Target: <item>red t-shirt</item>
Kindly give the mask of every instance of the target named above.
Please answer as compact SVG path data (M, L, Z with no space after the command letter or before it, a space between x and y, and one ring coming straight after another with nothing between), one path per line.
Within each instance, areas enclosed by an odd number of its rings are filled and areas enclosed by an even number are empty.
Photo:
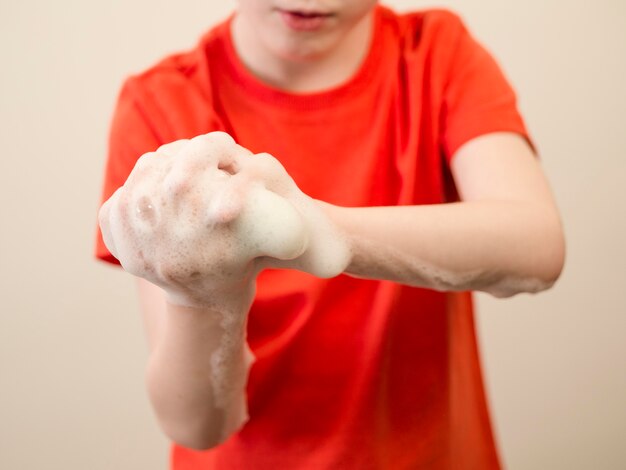
M113 122L103 200L124 182L138 157L164 143L221 129L254 152L269 152L279 159L306 195L342 206L406 205L444 203L456 198L448 163L460 145L477 136L496 131L527 132L516 108L515 95L494 60L469 34L457 16L441 9L401 15L377 6L373 44L359 71L347 82L330 90L309 94L292 94L267 86L250 74L237 57L230 37L229 20L210 31L192 51L170 57L124 84ZM175 470L220 469L393 469L438 468L488 469L499 467L485 400L475 339L470 293L442 293L384 281L362 280L342 275L327 281L296 271L265 271L258 278L258 293L249 316L248 340L257 359L251 371L247 388L250 419L243 429L218 448L201 453L173 445L172 465ZM98 237L97 257L115 262Z

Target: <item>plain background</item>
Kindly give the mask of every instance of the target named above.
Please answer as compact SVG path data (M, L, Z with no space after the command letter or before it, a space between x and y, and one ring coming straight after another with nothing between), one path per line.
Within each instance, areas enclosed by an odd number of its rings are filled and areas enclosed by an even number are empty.
M166 53L191 47L204 30L228 14L234 2L139 0L80 1L0 0L0 152L1 229L0 402L0 469L76 469L107 470L166 469L168 444L157 427L149 407L143 381L147 352L132 280L127 274L94 261L91 256L108 124L122 78L147 67ZM505 301L479 296L478 323L487 384L495 426L504 462L509 469L626 469L626 310L623 292L626 267L626 209L624 183L626 172L626 3L622 0L460 0L437 3L460 12L476 36L492 50L520 95L520 105L540 152L564 219L568 242L566 271L554 289L536 296L522 295ZM435 3L397 0L387 2L400 10L429 6Z

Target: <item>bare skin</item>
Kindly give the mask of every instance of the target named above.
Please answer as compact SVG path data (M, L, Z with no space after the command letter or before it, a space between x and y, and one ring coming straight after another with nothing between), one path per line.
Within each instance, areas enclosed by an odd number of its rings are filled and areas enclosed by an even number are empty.
M320 0L314 1L280 0L239 0L238 13L234 20L232 33L236 49L242 61L254 74L267 83L282 89L297 92L311 92L333 87L347 80L359 66L368 51L372 34L372 12L377 0ZM290 11L328 14L323 23L316 31L295 31L286 24L282 15Z
M339 243L339 253L348 253L342 269L329 275L342 271L359 277L392 280L412 285L447 290L481 290L501 297L523 292L536 292L550 287L558 277L563 265L564 245L560 221L547 185L536 160L525 142L517 136L509 134L493 134L473 140L461 148L453 161L453 170L463 201L459 203L443 205L370 208L344 208L316 202L329 217L324 221L336 230L337 236L348 241L346 252ZM253 297L255 274L242 276L239 284L226 283L227 288L218 287L203 301L193 293L191 301L181 302L181 296L167 298L166 291L145 280L139 280L139 289L149 341L152 352L147 377L148 391L164 431L174 441L191 448L204 449L217 445L245 421L245 383L252 360L245 342L245 319ZM224 360L221 380L231 383L231 400L227 407L215 407L214 385L215 379L211 357L227 335L231 346ZM306 268L310 260L302 255L291 260L263 259L266 266ZM227 332L221 320L225 315L239 320L230 323ZM312 219L320 222L317 212ZM180 281L173 288L179 289Z
M101 208L99 217L105 243L127 271L146 280L140 287L150 339L152 350L147 376L149 394L161 426L171 439L191 448L204 448L220 443L243 424L247 418L244 389L249 368L253 358L245 343L246 318L254 295L256 275L264 268L288 268L302 270L320 277L331 277L340 274L348 265L350 257L347 241L330 221L318 203L302 193L277 160L267 154L255 155L236 144L227 134L215 132L203 136L171 143L141 157L126 182Z
M191 257L173 270L141 269L134 274L150 273L137 281L151 355L146 376L148 392L161 427L170 439L188 448L207 449L222 442L245 422L245 382L253 359L245 343L245 322L254 294L254 280L259 271L267 266L293 268L328 277L344 272L357 277L383 279L442 290L481 290L497 296L509 296L521 292L535 292L550 287L559 276L564 260L564 240L559 215L541 168L525 141L513 134L491 134L472 140L459 149L452 160L452 171L462 202L447 205L367 208L343 208L313 200L300 192L287 173L269 155L258 160L267 163L233 193L240 204L222 206L209 204L216 198L203 199L218 223L212 225L211 243L205 243L202 230L188 233L194 245L207 246L202 255L204 270ZM371 31L370 17L374 0L334 0L304 1L240 0L233 33L238 53L253 73L268 83L286 90L309 92L332 87L351 77L366 51ZM239 245L243 231L233 229L246 213L246 201L259 185L279 196L298 212L301 224L295 224L304 244L298 250L277 257L270 247L257 242L256 251ZM300 34L277 24L276 8L331 12L334 18L318 34ZM111 240L113 245L133 244L132 231L121 230ZM159 249L147 250L155 267L159 259ZM134 266L140 261L121 257L124 266ZM215 387L217 382L230 384L227 393ZM104 208L100 218L105 226L110 208ZM330 265L323 263L331 254L338 259ZM212 359L219 348L223 352L218 363ZM219 249L215 249L216 233L220 235ZM293 242L293 234L282 234ZM164 244L163 254L172 249Z
M477 138L463 146L453 160L452 171L463 202L442 205L362 208L347 208L325 205L327 212L335 224L349 236L352 258L346 272L357 277L392 280L410 285L445 291L477 290L486 292L498 297L507 297L524 292L537 292L550 288L560 274L564 261L564 244L562 226L548 185L526 141L514 134L498 133Z

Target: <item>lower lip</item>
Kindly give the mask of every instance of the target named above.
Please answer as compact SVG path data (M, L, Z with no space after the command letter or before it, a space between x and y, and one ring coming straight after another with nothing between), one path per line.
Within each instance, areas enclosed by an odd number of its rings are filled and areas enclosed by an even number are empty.
M286 11L280 11L281 16L285 24L291 29L297 31L315 31L321 29L331 16L329 15L323 15L305 16Z

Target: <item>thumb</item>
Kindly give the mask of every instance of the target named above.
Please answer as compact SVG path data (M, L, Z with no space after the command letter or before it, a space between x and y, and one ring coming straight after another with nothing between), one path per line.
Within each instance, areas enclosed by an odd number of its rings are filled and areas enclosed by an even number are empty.
M258 256L266 256L282 260L295 259L305 251L308 243L308 237L305 223L299 211L286 199L271 191L259 186L252 191L246 205L236 223L236 229L242 236L247 237L249 246L254 246Z
M104 243L107 248L115 258L118 258L117 250L115 244L111 224L111 208L116 202L122 188L120 187L115 192L101 207L98 213L98 221Z

